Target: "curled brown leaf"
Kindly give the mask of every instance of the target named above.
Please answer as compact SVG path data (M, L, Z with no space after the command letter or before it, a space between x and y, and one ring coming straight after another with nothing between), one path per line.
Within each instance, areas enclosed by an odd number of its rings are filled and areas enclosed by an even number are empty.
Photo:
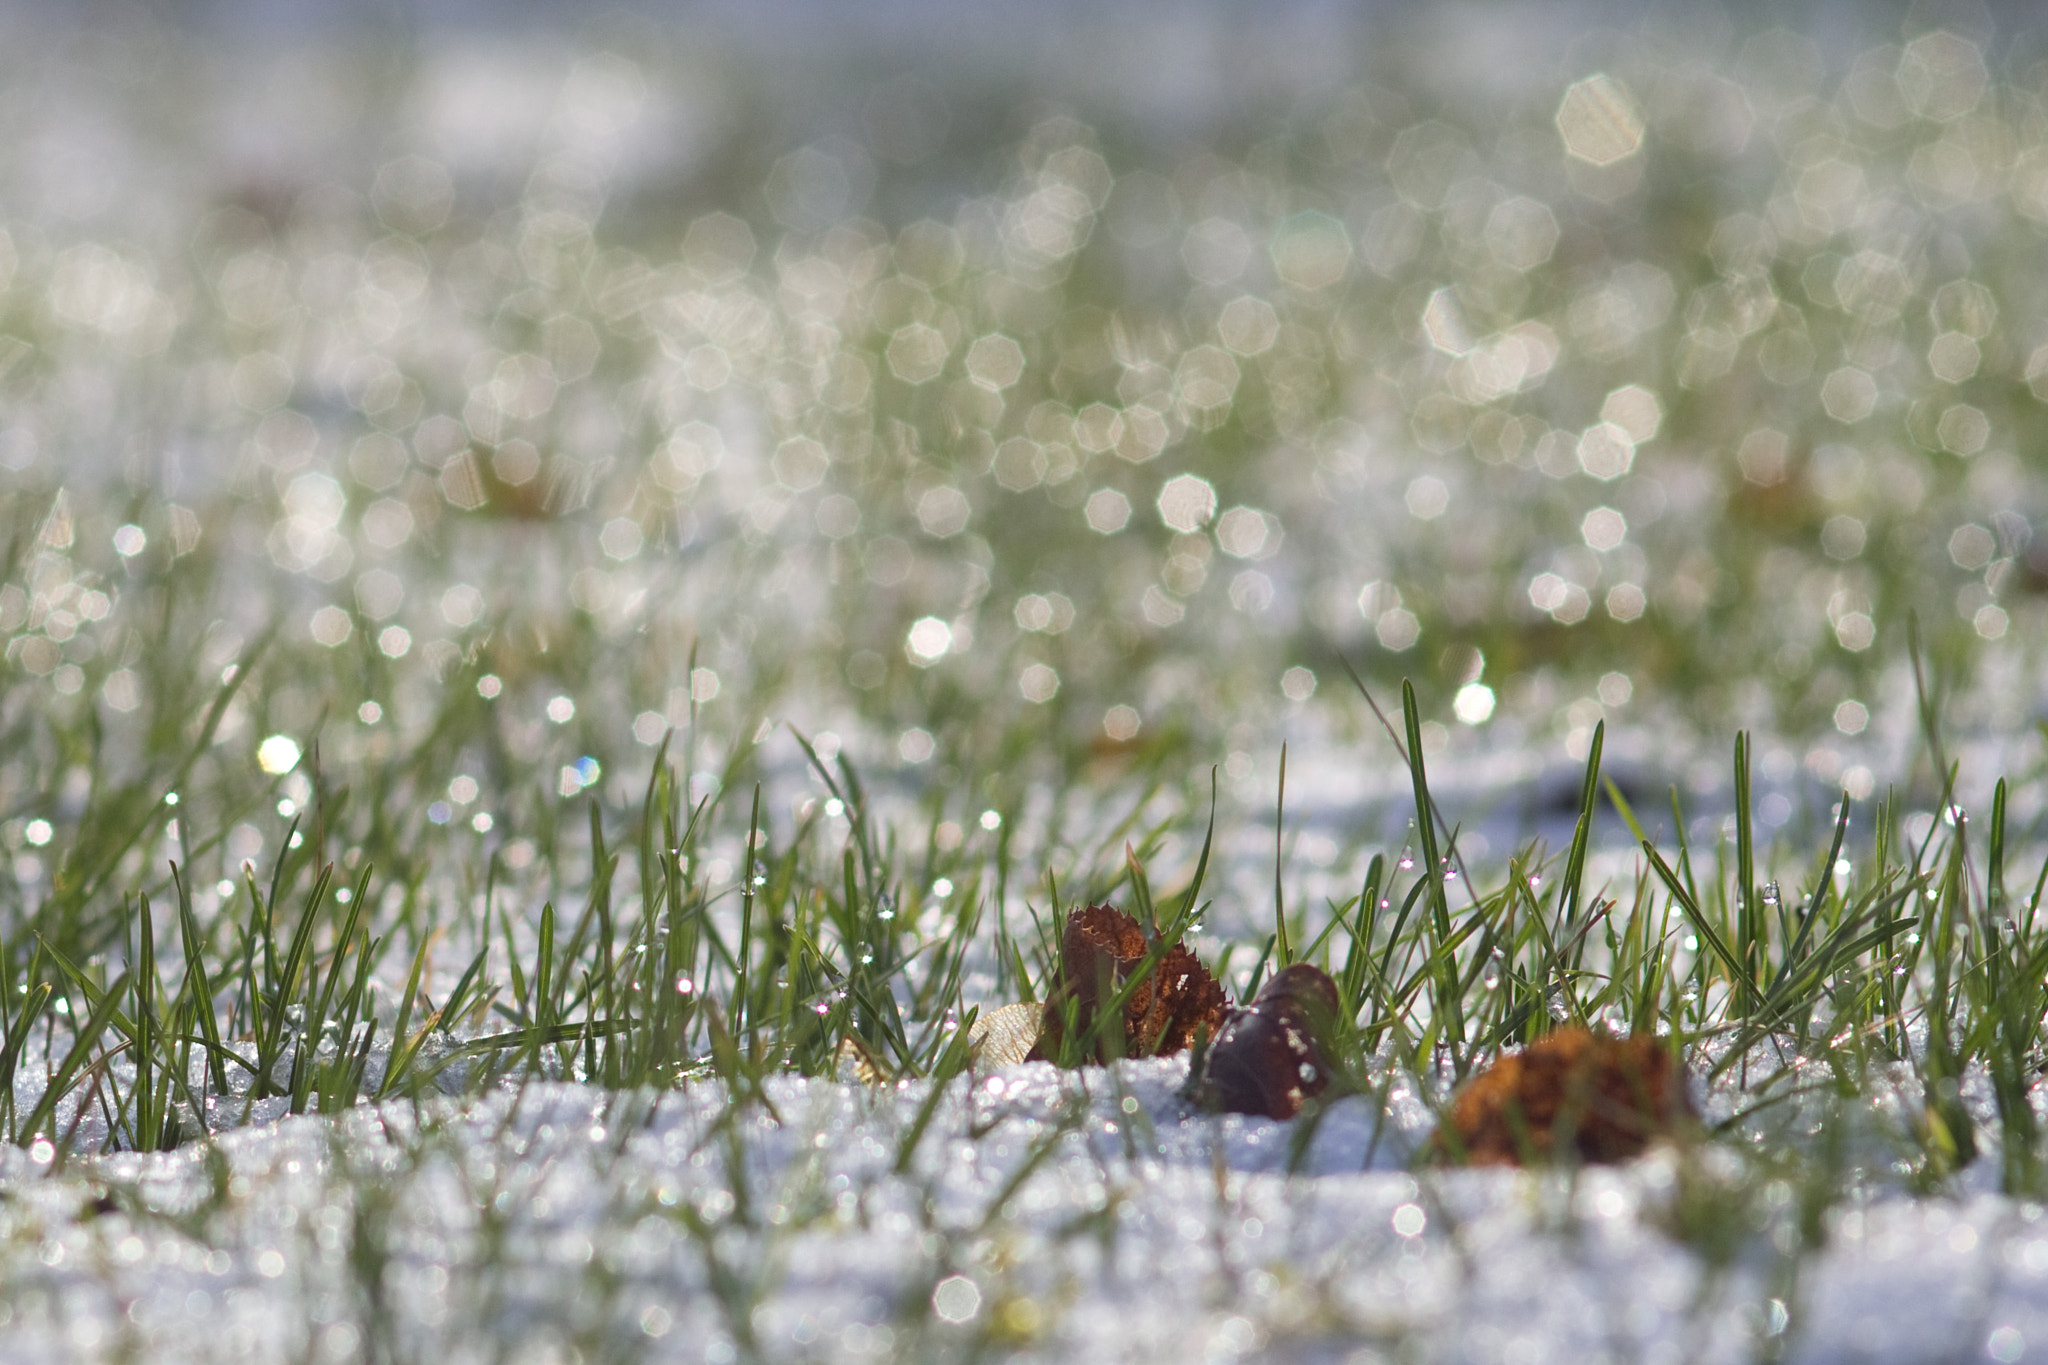
M1213 1036L1222 1024L1226 1003L1223 991L1191 951L1177 941L1154 958L1154 947L1137 920L1115 907L1104 904L1077 909L1068 915L1062 933L1059 967L1042 1015L1040 1033L1029 1057L1074 1065L1086 1061L1108 1062L1118 1056L1137 1057L1167 1055L1187 1049L1199 1031ZM1142 971L1149 957L1153 964L1122 998L1121 1024L1097 1020L1135 973ZM1076 1039L1089 1048L1087 1057L1070 1057L1066 1033L1070 1015Z

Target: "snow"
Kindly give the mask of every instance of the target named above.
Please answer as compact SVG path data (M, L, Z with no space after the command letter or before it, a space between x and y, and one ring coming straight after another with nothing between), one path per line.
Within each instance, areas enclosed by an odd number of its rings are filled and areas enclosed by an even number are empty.
M1338 1102L1317 1125L1191 1113L1180 1098L1182 1057L1063 1074L1040 1062L954 1081L907 1160L901 1155L930 1091L922 1081L881 1088L783 1076L736 1105L716 1081L656 1095L537 1080L472 1097L364 1106L343 1116L274 1118L165 1155L62 1155L48 1146L0 1154L0 1360L276 1360L280 1359L789 1360L1003 1357L1068 1361L1277 1359L1486 1361L1743 1360L1780 1345L1797 1361L2013 1360L2048 1337L2048 1226L2039 1207L1992 1194L1995 1156L1981 1157L1946 1196L1921 1197L1879 1178L1827 1217L1822 1248L1801 1255L1789 1187L1741 1179L1770 1158L1720 1144L1577 1173L1409 1169L1433 1118L1410 1084ZM1713 1260L1673 1238L1689 1191L1730 1200L1754 1193L1757 1217Z

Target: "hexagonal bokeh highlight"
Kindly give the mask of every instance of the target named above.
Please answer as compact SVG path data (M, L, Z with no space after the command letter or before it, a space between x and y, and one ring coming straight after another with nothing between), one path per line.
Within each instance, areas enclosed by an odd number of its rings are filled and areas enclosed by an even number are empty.
M1602 72L1572 84L1567 90L1554 119L1567 151L1574 157L1599 167L1609 165L1633 155L1640 147L1645 126L1629 91L1618 81Z

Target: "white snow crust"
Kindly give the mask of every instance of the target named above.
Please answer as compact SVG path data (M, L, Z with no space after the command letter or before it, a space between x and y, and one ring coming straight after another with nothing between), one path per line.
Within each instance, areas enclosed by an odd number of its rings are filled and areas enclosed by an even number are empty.
M540 1080L475 1097L366 1105L342 1116L269 1118L169 1154L66 1155L46 1145L0 1153L0 1359L582 1361L1001 1359L1077 1361L1738 1361L1777 1353L1802 1361L2014 1360L2048 1339L2048 1225L2040 1207L1995 1195L1995 1156L1982 1157L1942 1195L1921 1198L1882 1178L1826 1218L1822 1248L1797 1257L1766 1182L1758 1221L1717 1260L1681 1244L1670 1231L1685 1189L1735 1177L1748 1157L1728 1143L1572 1173L1432 1170L1415 1160L1434 1118L1412 1085L1338 1101L1316 1125L1194 1113L1178 1096L1187 1061L1177 1057L1064 1074L1041 1062L958 1079L942 1093L907 1160L902 1154L930 1094L927 1082L875 1087L783 1076L735 1102L716 1081L658 1095ZM1728 1101L1703 1096L1710 1121Z

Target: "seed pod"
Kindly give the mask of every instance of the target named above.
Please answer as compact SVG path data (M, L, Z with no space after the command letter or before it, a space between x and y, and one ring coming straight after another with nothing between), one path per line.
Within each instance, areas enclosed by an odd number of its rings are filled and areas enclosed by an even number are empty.
M1335 1074L1328 1040L1339 1011L1339 993L1327 974L1309 963L1296 963L1280 971L1260 990L1249 1007L1232 1013L1199 1063L1198 1074L1191 1078L1188 1096L1206 1110L1261 1115L1284 1121L1297 1116L1306 1100L1324 1094Z
M1446 1124L1431 1141L1438 1157L1473 1165L1526 1165L1561 1159L1611 1163L1639 1155L1655 1137L1673 1135L1695 1116L1683 1070L1659 1039L1641 1035L1620 1039L1574 1027L1559 1030L1514 1053L1507 1054L1468 1081L1457 1096Z

